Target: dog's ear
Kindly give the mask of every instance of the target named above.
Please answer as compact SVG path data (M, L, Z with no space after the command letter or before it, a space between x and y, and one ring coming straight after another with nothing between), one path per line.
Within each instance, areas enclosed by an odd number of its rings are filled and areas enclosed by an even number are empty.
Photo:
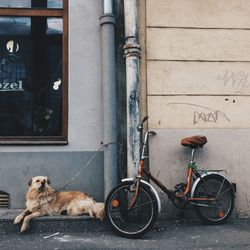
M47 176L47 182L49 186L51 183L51 182Z
M28 186L31 186L32 182L32 178L31 178L28 183Z

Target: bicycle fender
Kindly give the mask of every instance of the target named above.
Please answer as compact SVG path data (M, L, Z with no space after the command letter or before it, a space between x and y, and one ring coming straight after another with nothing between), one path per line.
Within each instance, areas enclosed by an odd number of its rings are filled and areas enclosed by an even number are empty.
M158 206L158 213L162 212L161 211L161 204L159 196L157 192L153 186L149 183L143 180L139 180L150 188L150 189L154 194L155 195ZM136 179L132 178L127 178L120 180L123 182L129 181L133 181Z
M217 175L221 177L225 178L225 180L231 184L231 182L223 175L217 172L216 172L210 171L212 172L209 172L202 174L200 178L197 178L193 184L191 192L191 197L190 195L191 199L194 195L194 192L198 184L201 180L201 178L202 178L209 175Z

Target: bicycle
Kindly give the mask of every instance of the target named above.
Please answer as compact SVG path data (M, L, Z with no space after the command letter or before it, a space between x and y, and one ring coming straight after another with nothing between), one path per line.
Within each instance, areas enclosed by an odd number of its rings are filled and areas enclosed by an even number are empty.
M205 222L211 224L217 224L224 223L230 216L234 208L235 188L233 184L221 173L224 170L199 170L194 160L195 150L199 147L203 147L207 142L206 136L193 136L182 139L181 144L191 148L191 157L188 164L187 183L181 183L176 185L174 190L170 190L165 186L144 167L144 161L150 156L147 155L148 139L150 135L155 135L156 133L150 130L146 131L143 139L143 125L148 119L147 115L138 126L138 131L140 132L141 144L141 152L140 161L137 174L135 178L127 178L122 180L121 184L114 188L109 194L105 203L105 210L106 216L111 226L119 235L131 238L139 238L150 230L154 224L161 209L161 204L159 196L154 187L147 181L143 179L143 172L148 179L153 181L160 189L164 191L176 207L183 209L189 207L194 208L198 216Z

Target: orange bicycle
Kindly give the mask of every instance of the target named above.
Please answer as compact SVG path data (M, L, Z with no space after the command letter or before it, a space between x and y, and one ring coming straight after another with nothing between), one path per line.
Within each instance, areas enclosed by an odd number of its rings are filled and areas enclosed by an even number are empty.
M147 153L148 140L149 136L157 134L154 131L146 130L143 141L143 124L149 118L146 116L138 127L140 134L142 150L137 174L135 178L127 178L122 180L121 184L114 188L109 194L106 200L105 207L106 216L112 227L116 232L122 236L133 238L138 238L145 234L153 225L157 218L158 213L162 210L159 196L154 187L148 182L142 178L143 172L147 178L151 180L166 193L168 197L176 207L183 209L189 207L194 208L200 218L207 223L212 224L219 224L225 222L230 216L234 207L235 187L222 173L223 170L198 170L196 163L194 161L195 150L208 142L206 136L195 136L182 139L181 145L191 147L191 157L188 166L187 183L181 183L176 185L174 190L170 190L166 187L144 167L144 162L148 157Z
M149 157L146 154L149 135L155 135L155 132L149 130L145 132L144 141L143 138L143 124L149 118L146 116L138 127L141 139L141 156L137 174L135 178L131 178L123 179L121 183L110 192L106 200L105 207L106 216L113 229L120 235L131 238L138 238L145 234L153 225L157 218L158 213L162 210L159 196L154 187L148 182L141 177L143 173L167 194L168 198L172 201L175 206L182 209L189 207L194 208L200 218L204 221L211 224L217 224L225 222L230 216L234 208L235 186L222 174L222 170L198 170L197 166L194 160L195 151L198 147L202 147L207 141L206 136L195 136L182 139L181 145L191 147L191 157L188 165L187 178L187 183L181 183L176 185L174 190L168 189L144 167L144 161Z

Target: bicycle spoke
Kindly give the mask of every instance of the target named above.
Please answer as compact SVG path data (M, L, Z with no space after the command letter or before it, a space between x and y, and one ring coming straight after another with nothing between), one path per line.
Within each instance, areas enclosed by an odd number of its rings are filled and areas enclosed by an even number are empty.
M231 191L232 187L230 187L224 191L220 194L220 197L224 195L222 194L224 194L229 191ZM217 198L217 197L216 196L216 198Z
M220 193L222 188L225 181L225 178L224 178L219 190L216 196L216 200L217 199Z
M151 203L155 202L155 200L151 200L151 201L146 202L136 206L132 206L134 207L128 209L129 211L135 209L137 209L144 206L148 204L153 204Z

